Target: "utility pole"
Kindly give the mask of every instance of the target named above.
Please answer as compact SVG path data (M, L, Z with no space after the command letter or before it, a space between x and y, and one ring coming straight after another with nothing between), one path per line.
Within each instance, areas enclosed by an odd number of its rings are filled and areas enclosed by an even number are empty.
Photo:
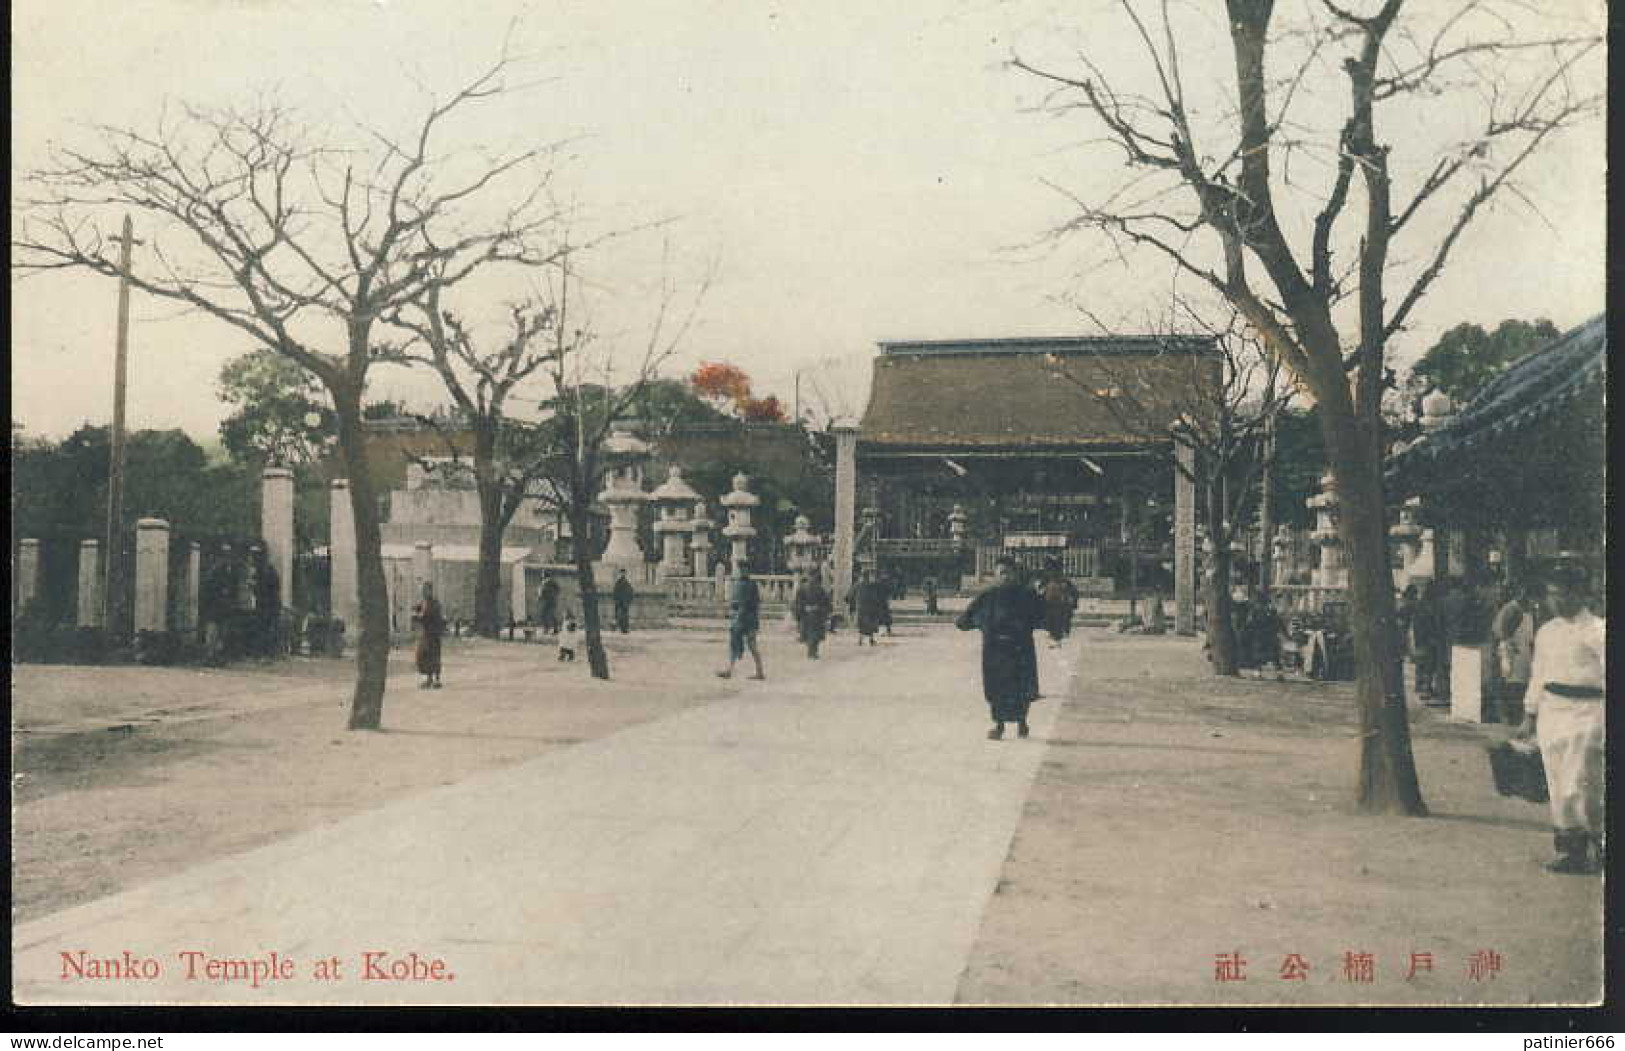
M124 597L127 568L125 564L122 523L123 519L129 304L129 289L133 235L132 221L127 213L123 221L120 239L120 278L118 299L113 418L111 438L107 520L104 562L104 625L112 637L122 637L126 613Z

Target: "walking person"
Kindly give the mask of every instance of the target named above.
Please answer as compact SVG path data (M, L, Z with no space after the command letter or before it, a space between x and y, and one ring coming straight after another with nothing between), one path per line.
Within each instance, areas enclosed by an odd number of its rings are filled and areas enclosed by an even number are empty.
M539 606L538 619L543 632L556 634L559 628L558 609L560 586L549 572L544 572L539 594Z
M1536 629L1535 595L1532 587L1520 582L1511 587L1507 600L1496 613L1491 626L1499 684L1500 713L1504 722L1514 725L1521 724L1524 714L1524 699L1530 679Z
M1600 873L1604 859L1605 743L1605 672L1606 622L1586 608L1587 585L1579 569L1564 566L1550 574L1545 599L1552 616L1536 633L1521 737L1534 736L1539 744L1547 779L1557 858L1546 866L1549 872L1568 874Z
M729 659L727 669L715 673L722 678L731 678L734 665L748 649L757 670L750 678L758 680L766 679L757 643L760 613L760 593L758 585L750 576L749 567L741 561L730 589L729 613Z
M982 685L994 725L987 735L992 740L1002 739L1007 721L1016 723L1019 737L1030 735L1026 718L1030 704L1038 695L1036 673L1036 653L1031 633L1044 624L1043 606L1035 591L1022 583L1014 560L1005 556L997 561L997 584L977 595L955 622L958 629L982 631Z
M831 594L824 588L819 570L813 569L804 584L797 589L792 606L798 629L798 638L806 645L808 659L819 659L818 650L824 639L833 604Z
M884 584L877 580L873 568L864 568L847 602L854 614L860 647L866 640L871 647L877 645L875 637L884 620L890 620Z
M939 612L937 583L934 577L927 577L923 584L924 608L926 616L937 616Z
M576 653L579 646L580 634L577 624L572 614L567 613L562 627L557 636L557 660L563 662L573 662L576 658Z
M421 599L413 609L412 622L417 634L415 650L416 670L425 677L419 688L441 688L442 660L442 641L446 628L446 623L441 605L434 596L432 583L425 582L422 586Z
M1041 592L1044 608L1045 626L1051 638L1051 648L1057 647L1070 635L1072 618L1078 602L1078 591L1057 565L1053 569Z
M619 570L612 592L615 621L618 630L623 634L629 633L630 613L635 596L635 590L628 578L627 572L624 568Z

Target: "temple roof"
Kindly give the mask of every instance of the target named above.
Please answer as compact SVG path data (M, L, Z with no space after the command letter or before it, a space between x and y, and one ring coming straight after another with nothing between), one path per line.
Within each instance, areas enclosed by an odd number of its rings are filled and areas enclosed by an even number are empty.
M1403 451L1389 458L1385 478L1391 494L1412 492L1443 472L1457 474L1463 455L1478 455L1518 438L1590 392L1600 392L1606 373L1607 347L1606 315L1598 315L1550 344L1515 361L1489 383L1442 428L1424 435Z
M1105 337L1042 338L880 343L881 355L874 360L871 396L860 428L860 443L871 452L906 447L977 449L1142 446L1158 442L1196 382L1216 376L1217 360L1212 341L1205 338ZM1100 394L1115 398L1116 410L1102 400Z

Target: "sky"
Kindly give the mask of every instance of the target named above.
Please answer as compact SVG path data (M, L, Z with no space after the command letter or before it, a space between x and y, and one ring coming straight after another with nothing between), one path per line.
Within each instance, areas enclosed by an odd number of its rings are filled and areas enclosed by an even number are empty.
M620 240L593 260L594 320L608 347L638 345L662 281L705 296L670 371L727 360L751 374L757 391L792 401L797 381L824 389L844 411L860 412L876 341L1099 333L1092 318L1132 331L1163 310L1173 287L1166 266L1147 258L1118 259L1098 237L1045 238L1070 216L1066 192L1097 199L1124 178L1118 154L1089 144L1097 131L1077 117L1047 110L1044 84L1007 66L1012 53L1064 65L1084 49L1124 79L1147 73L1111 4L1052 0L931 0L892 6L852 0L778 4L759 0L482 0L20 0L12 5L13 195L54 144L81 143L93 123L149 129L166 103L232 104L268 91L341 138L358 125L405 131L428 105L490 64L510 31L526 85L456 128L457 144L503 149L562 142L555 178L591 229L659 228ZM1463 239L1455 260L1392 350L1405 363L1454 324L1547 316L1564 329L1602 311L1604 299L1604 125L1600 119L1561 138ZM29 433L56 436L111 418L116 284L71 273L12 274L12 413ZM209 441L227 409L213 393L221 364L251 347L231 329L137 294L132 304L129 426L181 429ZM1391 132L1400 177L1421 169L1455 130L1438 108ZM428 408L441 399L429 374L387 368L376 372L371 393ZM1183 54L1193 89L1223 82L1224 50L1190 45ZM1551 5L1570 27L1601 31L1601 2L1567 0ZM137 215L137 238L173 236ZM1186 28L1195 35L1205 15L1195 7Z

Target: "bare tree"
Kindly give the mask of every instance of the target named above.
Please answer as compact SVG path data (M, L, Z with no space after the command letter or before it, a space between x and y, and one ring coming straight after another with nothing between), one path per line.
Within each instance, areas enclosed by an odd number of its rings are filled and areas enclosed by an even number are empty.
M1170 333L1158 338L1159 350L1149 358L1114 359L1106 355L1091 359L1092 370L1107 379L1105 386L1068 368L1067 359L1051 356L1050 372L1105 409L1122 429L1165 450L1164 458L1195 487L1213 550L1204 582L1210 659L1216 674L1230 676L1238 674L1236 636L1231 598L1231 542L1259 499L1258 483L1265 466L1265 437L1272 418L1289 403L1294 393L1278 359L1264 348L1235 310L1222 325L1211 324L1182 299L1176 305L1182 318L1161 326ZM1178 370L1189 380L1170 390L1166 359L1174 356L1188 360L1190 368ZM1195 454L1189 462L1175 454L1176 443L1190 448Z
M1571 74L1601 43L1595 35L1523 39L1487 0L1469 0L1449 10L1404 11L1404 0L1370 0L1362 13L1343 0L1305 0L1303 25L1272 28L1274 0L1227 0L1225 13L1235 80L1212 97L1188 91L1180 54L1197 46L1163 0L1157 26L1126 1L1127 27L1143 49L1155 87L1148 96L1119 90L1087 56L1077 72L1059 72L1016 59L1014 65L1055 85L1056 98L1100 128L1137 177L1103 203L1079 201L1069 228L1102 231L1123 246L1159 254L1180 274L1216 290L1236 306L1317 404L1331 471L1340 499L1339 532L1348 553L1361 730L1357 801L1363 811L1426 814L1410 746L1387 554L1382 483L1382 394L1393 378L1384 363L1385 348L1444 270L1463 232L1497 195L1521 193L1513 178L1554 134L1597 110L1601 99L1576 90ZM1427 106L1457 118L1469 104L1479 109L1478 131L1446 152L1419 158L1421 176L1396 208L1391 146L1381 136L1379 114ZM1292 107L1307 85L1331 88L1328 58L1341 58L1345 94L1333 141L1324 145L1328 182L1314 194L1289 177L1293 157L1309 155L1312 137ZM1420 247L1398 298L1387 292L1396 239L1436 221L1441 231L1431 246ZM1288 195L1309 196L1312 219L1298 232ZM1542 65L1516 90L1509 65L1534 58ZM1293 67L1274 80L1265 69L1270 58ZM1334 312L1347 295L1354 295L1352 320ZM1357 180L1364 212L1346 212ZM1441 18L1428 31L1411 28L1430 15ZM1466 88L1451 79L1457 75L1477 80ZM1520 3L1521 20L1535 14Z
M545 427L553 439L530 467L547 496L568 518L573 538L572 551L582 603L583 631L591 675L604 680L611 675L603 642L594 569L595 552L589 543L593 507L609 472L622 465L618 452L608 444L614 424L641 402L646 390L678 349L691 328L710 286L709 275L697 288L686 307L679 310L678 293L671 279L669 262L662 267L662 283L654 314L637 355L629 361L617 354L612 341L602 342L589 321L581 320L580 283L573 255L553 268L544 301L552 315L552 349L545 362L554 390Z
M539 265L552 256L538 247L555 220L545 195L547 150L529 150L492 159L440 155L441 137L464 114L504 94L511 63L506 51L496 62L443 101L433 101L408 138L362 128L363 142L345 149L312 144L295 114L272 102L222 111L189 106L159 116L154 132L101 127L92 146L60 149L47 165L28 176L36 196L22 203L27 222L12 243L22 269L80 268L115 278L119 265L98 229L111 212L135 208L150 220L152 263L132 276L135 288L224 322L315 375L333 401L354 516L361 618L357 678L349 720L351 730L380 727L390 639L376 491L368 467L360 401L370 367L391 353L374 335L379 319L497 264Z
M515 389L542 369L559 348L554 330L558 316L550 305L529 301L509 305L508 332L492 347L480 348L466 321L442 305L442 286L433 286L420 301L404 304L387 319L410 332L413 338L397 351L397 360L426 364L439 375L455 406L455 428L446 428L437 420L430 424L441 434L453 464L470 463L480 511L479 551L474 604L475 631L494 638L502 628L499 607L502 537L517 511L532 494L545 466L545 449L538 449L534 429L508 417L508 402Z

